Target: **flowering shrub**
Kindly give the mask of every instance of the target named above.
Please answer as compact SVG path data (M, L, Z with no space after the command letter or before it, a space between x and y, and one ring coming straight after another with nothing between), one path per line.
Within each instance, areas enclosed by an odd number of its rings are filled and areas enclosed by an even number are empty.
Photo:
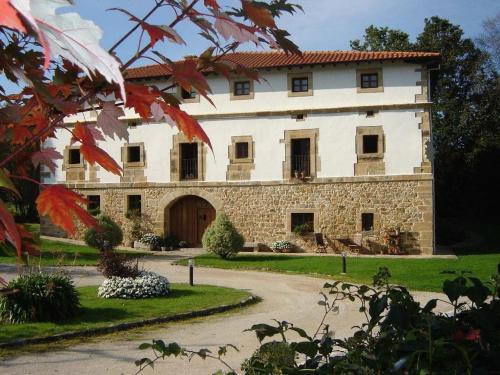
M112 277L105 280L98 289L98 296L104 298L114 298L135 299L155 297L166 296L170 294L170 284L167 278L152 272L142 271L137 278L125 277Z
M270 247L273 251L274 252L288 252L292 250L293 248L293 244L288 241L284 240L280 240L282 241L279 241L272 243Z
M161 247L162 243L161 237L153 233L146 233L141 236L139 242L143 243L141 244L151 245L156 248Z

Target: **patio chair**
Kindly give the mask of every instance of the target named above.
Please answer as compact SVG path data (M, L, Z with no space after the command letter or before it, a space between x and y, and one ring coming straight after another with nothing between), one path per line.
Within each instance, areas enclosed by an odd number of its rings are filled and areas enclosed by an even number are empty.
M327 251L327 246L324 241L322 233L314 233L315 240L316 246L316 252L319 253L326 253Z

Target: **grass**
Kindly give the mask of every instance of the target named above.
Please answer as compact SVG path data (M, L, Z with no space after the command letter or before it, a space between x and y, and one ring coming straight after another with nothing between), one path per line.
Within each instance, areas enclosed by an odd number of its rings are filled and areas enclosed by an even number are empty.
M97 297L97 286L77 288L80 294L80 300L82 307L81 313L78 317L65 321L57 323L0 324L0 342L26 338L46 336L69 331L76 331L119 323L137 321L142 319L165 316L229 304L236 303L249 296L248 292L228 288L202 285L191 287L185 284L172 284L172 294L168 297L134 300L112 299L105 299Z
M196 265L201 266L228 269L240 269L295 273L298 274L319 275L355 283L371 284L373 275L378 271L379 267L388 267L392 276L391 282L405 286L412 290L440 292L444 280L451 278L450 274L441 274L442 271L452 270L459 271L465 270L470 271L483 280L488 280L490 276L496 273L497 265L500 261L500 253L494 254L470 255L461 255L456 259L416 259L351 257L347 258L347 275L341 275L341 258L329 256L299 256L277 255L251 255L239 253L235 258L224 260L212 254L205 254L195 257ZM183 260L176 263L185 265L187 261Z

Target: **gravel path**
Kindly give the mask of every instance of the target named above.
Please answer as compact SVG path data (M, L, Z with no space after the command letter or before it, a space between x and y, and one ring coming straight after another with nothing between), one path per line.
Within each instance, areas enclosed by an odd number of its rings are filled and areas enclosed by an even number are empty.
M134 361L151 353L137 350L140 343L154 338L178 342L182 345L191 349L210 348L216 352L219 346L230 343L235 344L241 351L237 353L231 352L227 360L237 371L242 360L250 356L259 343L253 333L243 331L256 323L273 323L271 319L286 320L310 332L316 329L322 315L322 308L317 303L324 280L310 277L251 271L238 271L202 268L196 268L195 273L195 282L229 287L246 290L263 298L262 303L234 312L197 320L159 326L129 340L121 339L106 339L100 342L84 343L57 351L25 355L0 361L0 374L134 374L136 370ZM158 362L154 371L149 369L143 374L171 374L208 375L222 366L211 360L204 361L195 357L190 363L184 359L168 359ZM361 322L361 316L354 304L341 304L339 313L330 317L328 322L334 330L336 337L343 337L350 334L352 326ZM146 259L143 263L144 268L166 275L171 282L187 282L188 268L171 265L169 257L162 256L151 259ZM77 285L94 285L101 282L102 278L93 267L75 267L70 270ZM415 294L417 299L424 302L439 295L435 293L420 292ZM11 266L0 266L0 276L10 278L13 274Z

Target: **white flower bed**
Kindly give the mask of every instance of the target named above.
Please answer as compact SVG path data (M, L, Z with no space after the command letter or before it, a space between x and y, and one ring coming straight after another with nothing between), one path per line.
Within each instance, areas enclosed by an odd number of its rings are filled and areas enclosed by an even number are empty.
M293 244L288 241L284 240L280 241L279 241L272 243L270 247L273 251L274 252L288 252L292 250L293 248Z
M98 296L104 298L113 298L136 299L153 297L166 296L170 293L170 285L167 278L152 272L142 271L137 278L129 278L113 277L106 279L98 289Z

